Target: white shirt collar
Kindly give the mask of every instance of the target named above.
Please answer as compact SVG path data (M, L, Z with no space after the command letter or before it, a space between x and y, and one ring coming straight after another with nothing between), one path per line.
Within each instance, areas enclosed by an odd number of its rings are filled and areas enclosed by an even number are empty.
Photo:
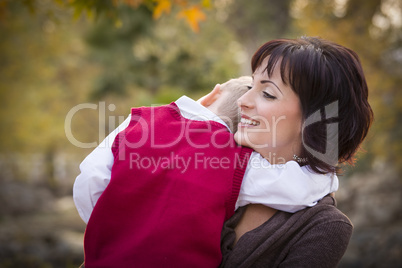
M175 102L178 107L180 110L182 116L186 118L191 120L204 121L212 120L222 124L227 127L227 128L230 132L230 130L228 126L221 118L198 102L186 96L182 96L176 101Z

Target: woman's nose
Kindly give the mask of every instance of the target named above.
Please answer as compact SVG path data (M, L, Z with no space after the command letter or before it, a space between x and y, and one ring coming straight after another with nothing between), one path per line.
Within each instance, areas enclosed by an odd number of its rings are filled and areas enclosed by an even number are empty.
M242 109L249 109L253 107L252 94L251 90L250 90L247 92L241 97L237 100L237 105Z

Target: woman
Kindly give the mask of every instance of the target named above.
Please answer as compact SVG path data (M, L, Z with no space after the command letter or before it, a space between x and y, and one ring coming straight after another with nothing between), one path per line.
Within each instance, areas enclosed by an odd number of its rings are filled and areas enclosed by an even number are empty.
M293 160L302 165L308 165L312 172L323 173L339 172L339 164L345 162L352 163L354 155L367 134L374 115L368 102L368 89L360 62L356 53L346 48L328 41L317 38L304 37L300 39L292 40L281 39L268 42L259 48L252 58L253 87L237 101L241 111L242 119L235 137L239 144L253 148L274 165ZM238 209L234 216L227 221L223 229L221 246L223 255L222 267L335 267L338 263L346 250L353 228L349 219L336 208L335 199L331 196L326 196L316 206L302 210L293 214L280 211L258 204L252 204Z

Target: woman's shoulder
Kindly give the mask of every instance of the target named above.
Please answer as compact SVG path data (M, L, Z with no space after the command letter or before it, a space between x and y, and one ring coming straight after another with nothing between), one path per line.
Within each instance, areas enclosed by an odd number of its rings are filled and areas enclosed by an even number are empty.
M332 243L337 240L342 246L338 245L340 249L346 249L348 243L353 231L353 225L350 219L336 207L336 200L331 196L325 196L315 207L308 208L294 214L288 221L288 223L294 222L294 225L298 227L297 229L299 233L296 232L294 235L309 239L316 238L315 241L322 241L316 245L324 244L332 240ZM326 239L320 239L320 237L326 237Z
M342 222L353 227L352 223L348 217L336 207L336 200L332 196L328 195L318 202L316 206L306 209L302 213L309 217L318 224L320 222Z
M289 239L290 241L287 245L285 242L282 253L284 258L280 257L277 259L283 266L290 267L294 267L298 263L304 262L306 267L336 267L346 250L353 231L353 226L349 218L336 207L336 202L334 198L330 196L326 196L314 207L308 208L296 213L290 217L287 223L295 224L286 231L290 232Z

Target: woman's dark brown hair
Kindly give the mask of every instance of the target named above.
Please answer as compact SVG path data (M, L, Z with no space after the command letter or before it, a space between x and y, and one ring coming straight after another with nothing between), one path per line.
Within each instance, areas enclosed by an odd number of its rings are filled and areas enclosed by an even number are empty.
M367 134L373 119L373 113L368 101L368 89L362 67L358 56L354 51L332 42L314 37L303 37L299 39L280 39L267 42L258 49L252 59L251 65L253 73L262 63L265 58L269 57L268 63L265 69L270 77L276 65L279 64L281 76L284 83L290 86L300 99L304 126L302 130L302 136L303 144L300 157L307 159L306 163L312 170L318 173L338 172L340 163L347 162L351 164L354 162L354 156ZM332 128L327 126L332 124Z

